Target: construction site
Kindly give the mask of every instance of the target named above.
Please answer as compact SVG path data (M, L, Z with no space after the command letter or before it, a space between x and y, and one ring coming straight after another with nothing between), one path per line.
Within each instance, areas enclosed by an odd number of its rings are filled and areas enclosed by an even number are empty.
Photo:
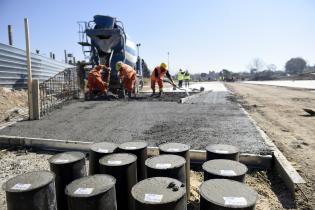
M175 74L170 70L169 51L167 61L163 60L150 69L139 53L140 44L135 44L126 33L127 26L117 17L102 14L93 16L88 20L79 22L79 39L76 43L82 50L82 59L64 51L64 61L58 61L52 52L49 57L33 51L29 18L24 19L25 48L19 48L13 45L12 25L8 26L8 44L0 41L0 210L216 210L238 209L275 210L315 210L315 143L315 80L311 80L315 71L309 79L293 80L243 81L227 74L227 70L211 74L208 81L193 79L193 72L177 70Z

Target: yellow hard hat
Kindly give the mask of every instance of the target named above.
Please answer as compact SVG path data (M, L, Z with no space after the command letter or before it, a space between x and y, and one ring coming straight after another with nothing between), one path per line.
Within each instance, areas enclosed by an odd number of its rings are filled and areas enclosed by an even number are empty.
M115 66L117 71L119 71L123 63L122 61L118 61L116 64L116 66Z
M167 70L167 64L165 63L161 63L160 66L162 68L166 70Z
M105 68L103 67L105 66L100 64L96 66L97 71L98 70L102 70L100 69Z

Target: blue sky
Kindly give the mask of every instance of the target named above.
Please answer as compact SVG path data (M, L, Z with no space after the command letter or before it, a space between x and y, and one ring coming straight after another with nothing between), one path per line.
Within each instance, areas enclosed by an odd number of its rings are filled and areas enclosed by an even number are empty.
M210 70L219 71L224 68L237 72L238 71L248 70L247 67L253 58L260 58L267 64L276 64L279 69L283 69L286 61L293 57L304 57L310 65L315 65L315 0L111 0L0 0L0 42L8 44L7 31L7 24L13 25L15 47L25 48L23 18L28 16L30 24L31 44L32 52L39 48L41 53L48 55L50 51L54 52L59 60L63 60L63 50L74 53L77 58L82 58L81 47L77 44L78 38L78 28L77 21L91 20L95 14L102 14L114 16L123 21L127 32L135 42L142 44L140 51L142 57L146 60L151 68L163 61L167 61L167 52L170 51L170 65L171 73L175 73L178 68L186 68L194 72L206 72Z

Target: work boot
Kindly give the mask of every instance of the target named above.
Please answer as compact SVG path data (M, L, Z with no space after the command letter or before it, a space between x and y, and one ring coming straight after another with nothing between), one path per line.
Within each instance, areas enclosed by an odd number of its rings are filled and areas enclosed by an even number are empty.
M152 97L155 95L155 91L153 89L153 93L149 96Z
M161 90L158 95L158 97L161 97L163 94Z

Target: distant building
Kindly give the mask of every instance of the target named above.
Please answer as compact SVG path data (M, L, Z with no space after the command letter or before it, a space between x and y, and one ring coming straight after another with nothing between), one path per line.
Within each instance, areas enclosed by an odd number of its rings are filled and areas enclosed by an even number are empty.
M214 81L218 80L218 74L214 71L209 71L208 76L208 81Z

